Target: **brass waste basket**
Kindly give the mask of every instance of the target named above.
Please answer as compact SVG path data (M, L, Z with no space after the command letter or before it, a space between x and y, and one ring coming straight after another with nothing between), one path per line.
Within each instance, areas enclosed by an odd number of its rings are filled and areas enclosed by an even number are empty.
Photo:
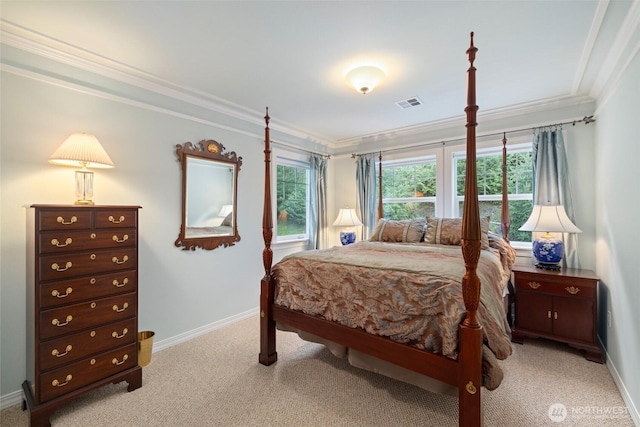
M147 366L151 361L152 350L153 344L153 338L155 334L153 331L143 331L138 333L138 365L142 367Z

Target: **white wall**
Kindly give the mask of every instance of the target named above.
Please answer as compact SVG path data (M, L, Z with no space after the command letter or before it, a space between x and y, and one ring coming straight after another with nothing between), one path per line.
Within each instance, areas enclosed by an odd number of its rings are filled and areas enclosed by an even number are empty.
M638 101L640 97L640 56L637 51L619 81L614 82L614 87L600 98L598 105L597 140L595 163L596 187L595 211L596 215L596 271L600 278L600 306L599 333L609 358L608 364L628 400L628 405L635 405L635 415L640 412L640 323L638 319L638 305L640 299L640 229L637 224L640 216L640 176L638 172L640 157L640 141L637 128L640 111ZM607 312L611 313L611 326L607 325Z
M233 317L257 312L260 279L264 273L262 263L262 212L264 164L262 115L257 114L255 123L248 123L236 132L224 129L210 121L182 118L156 111L147 105L135 106L103 92L89 94L65 83L60 85L3 71L1 99L2 107L0 166L1 198L0 288L1 340L0 366L1 396L17 393L26 376L26 288L34 285L26 282L26 208L33 203L71 204L74 200L74 169L50 165L46 160L71 132L83 131L96 134L117 167L113 170L95 169L95 201L99 204L129 204L142 206L139 218L139 329L156 331L156 343ZM238 227L241 239L235 246L208 251L184 251L174 246L181 224L181 170L175 151L176 144L213 138L242 157L243 163L238 176Z

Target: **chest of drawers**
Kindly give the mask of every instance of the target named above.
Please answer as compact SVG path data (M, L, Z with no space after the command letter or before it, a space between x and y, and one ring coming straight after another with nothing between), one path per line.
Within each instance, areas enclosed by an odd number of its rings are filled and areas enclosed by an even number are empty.
M106 384L127 381L129 392L142 385L142 372L137 359L138 257L138 206L89 206L33 205L28 211L28 245L30 253L28 257L27 310L28 314L27 365L27 380L22 384L25 395L24 408L30 409L31 426L48 426L51 414L58 408L77 396Z

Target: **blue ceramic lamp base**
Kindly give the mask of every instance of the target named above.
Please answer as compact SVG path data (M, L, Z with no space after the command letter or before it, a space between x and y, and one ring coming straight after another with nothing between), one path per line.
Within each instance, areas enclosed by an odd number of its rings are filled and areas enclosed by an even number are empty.
M356 240L356 232L354 231L341 231L340 234L340 240L342 245L348 245L354 243Z
M560 263L564 255L564 242L560 239L543 237L534 240L532 248L534 256L538 262L535 266L538 268L548 270L561 270Z

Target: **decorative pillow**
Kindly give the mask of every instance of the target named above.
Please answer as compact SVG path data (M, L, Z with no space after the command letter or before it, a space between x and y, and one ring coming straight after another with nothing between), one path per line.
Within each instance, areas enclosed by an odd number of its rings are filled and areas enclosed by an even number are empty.
M419 218L408 220L388 220L383 218L379 220L369 241L394 242L417 243L422 241L426 226L426 222L424 218Z
M232 212L228 214L222 222L221 226L232 226L232 217L233 213Z
M427 217L427 227L424 240L426 243L452 245L461 245L462 225L462 218L443 218ZM490 217L480 218L481 232L481 249L488 249L489 245L488 234Z

